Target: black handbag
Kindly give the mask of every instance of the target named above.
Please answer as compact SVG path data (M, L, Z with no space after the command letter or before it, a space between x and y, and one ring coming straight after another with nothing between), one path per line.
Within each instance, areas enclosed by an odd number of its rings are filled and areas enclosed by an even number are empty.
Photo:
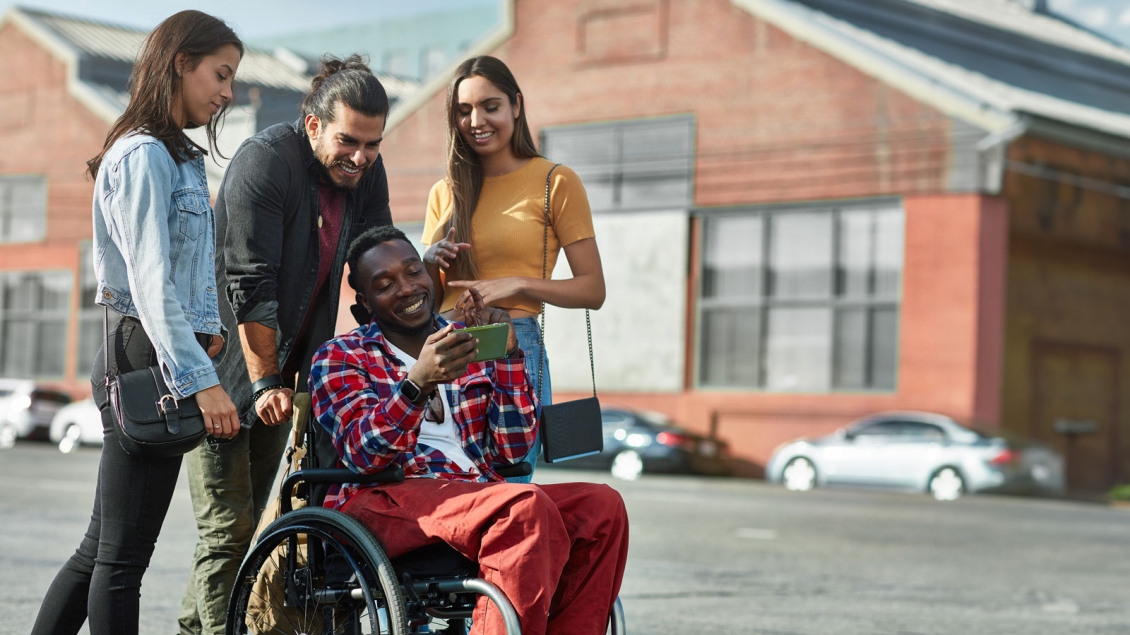
M168 388L159 365L112 376L109 370L109 357L112 353L109 341L108 309L106 309L105 326L105 379L110 408L116 424L115 435L124 451L130 455L148 457L170 457L182 455L196 448L207 435L203 415L193 395L177 400Z
M592 397L557 404L543 405L541 413L541 432L543 456L548 464L600 453L603 449L602 417L596 389L590 313L587 308L585 312L593 393ZM545 223L543 250L543 280L548 278L547 264L548 256L548 231L550 224L550 189L552 172L559 165L555 164L547 174L544 205ZM541 347L538 371L539 394L542 392L545 361L545 303L542 301L539 331Z

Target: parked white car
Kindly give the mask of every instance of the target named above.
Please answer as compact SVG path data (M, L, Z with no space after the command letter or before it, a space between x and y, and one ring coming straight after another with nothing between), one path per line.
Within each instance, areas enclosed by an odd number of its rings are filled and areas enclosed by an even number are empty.
M0 378L0 449L13 447L17 439L47 438L51 421L60 408L71 401L70 395L46 388L31 380Z
M799 440L784 444L775 451L766 468L767 479L795 491L807 491L819 486L860 486L928 492L937 500L955 500L965 493L991 491L1059 494L1065 490L1063 458L1050 449L1034 444L1018 444L999 437L990 437L960 425L946 416L920 412L888 412L865 418L822 438Z
M53 443L57 443L61 453L72 453L83 445L101 446L103 442L103 427L100 413L94 401L89 398L63 406L53 418L50 427L50 439Z

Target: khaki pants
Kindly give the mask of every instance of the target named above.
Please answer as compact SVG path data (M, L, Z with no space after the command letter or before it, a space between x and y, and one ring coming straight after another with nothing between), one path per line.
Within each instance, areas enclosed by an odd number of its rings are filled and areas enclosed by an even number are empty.
M187 635L221 635L225 634L227 609L238 569L249 547L263 510L276 493L273 488L291 426L290 421L278 426L266 426L260 422L249 429L243 429L230 443L216 443L210 440L185 456L191 495L199 537L179 620L180 633Z

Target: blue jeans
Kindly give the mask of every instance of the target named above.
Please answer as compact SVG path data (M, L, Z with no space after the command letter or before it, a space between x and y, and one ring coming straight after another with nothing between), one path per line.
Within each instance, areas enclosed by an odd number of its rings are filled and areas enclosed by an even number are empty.
M535 394L539 396L542 405L548 405L552 403L552 385L551 381L548 356L545 357L542 378L545 388L544 392L540 390L538 369L542 347L537 317L525 317L512 320L519 346L525 354L526 366L530 375ZM532 448L525 459L534 468L541 450L540 427L538 435ZM529 483L532 479L532 471L530 476L513 477L506 480L512 483Z

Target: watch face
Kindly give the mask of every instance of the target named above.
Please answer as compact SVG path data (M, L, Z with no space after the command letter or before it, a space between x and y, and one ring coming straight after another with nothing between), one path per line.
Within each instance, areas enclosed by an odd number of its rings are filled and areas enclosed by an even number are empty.
M420 387L410 380L406 379L402 382L401 391L410 401L415 402L419 399L421 390Z

